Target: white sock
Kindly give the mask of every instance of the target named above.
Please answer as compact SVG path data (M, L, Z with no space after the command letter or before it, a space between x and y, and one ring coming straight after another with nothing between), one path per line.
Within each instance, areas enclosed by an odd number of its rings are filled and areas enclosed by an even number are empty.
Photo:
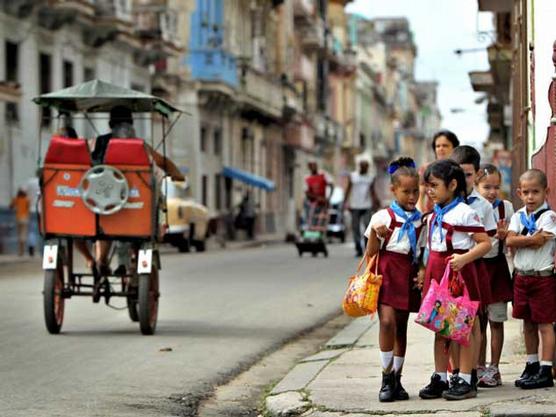
M527 363L529 364L537 362L539 362L539 359L538 354L528 354L527 357Z
M466 383L471 384L471 374L460 373L459 376L459 377L463 379Z
M400 371L404 363L404 357L394 356L393 361L393 366L394 370L396 373Z
M382 369L385 371L391 370L393 357L393 351L385 352L381 351L380 354Z
M435 374L440 376L442 382L447 382L447 372L435 372Z
M552 361L540 361L540 366L547 366L552 367L553 363Z

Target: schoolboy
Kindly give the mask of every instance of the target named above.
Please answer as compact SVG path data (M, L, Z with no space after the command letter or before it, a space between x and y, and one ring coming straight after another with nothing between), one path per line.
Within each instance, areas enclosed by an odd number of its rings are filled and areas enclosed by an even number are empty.
M546 175L541 170L531 169L521 175L517 192L524 206L513 215L508 229L507 246L515 250L514 265L514 290L513 317L524 320L524 336L527 355L527 363L521 376L514 384L523 389L531 389L553 387L552 369L555 338L552 323L556 321L556 277L554 273L554 257L556 246L556 213L550 209L546 201L548 190ZM540 333L541 351L540 363L538 353L539 335Z

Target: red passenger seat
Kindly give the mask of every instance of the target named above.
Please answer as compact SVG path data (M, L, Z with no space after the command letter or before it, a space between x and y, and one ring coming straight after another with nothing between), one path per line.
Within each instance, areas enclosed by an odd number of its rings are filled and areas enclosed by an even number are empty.
M82 178L92 165L91 157L87 143L84 139L71 138L59 136L53 136L48 147L42 172L41 186L42 202L41 230L47 235L57 235L83 237L95 236L96 232L95 214L84 205L79 192L79 186Z
M120 211L111 215L99 217L99 227L106 236L119 237L131 237L150 238L155 235L157 225L156 218L157 213L155 200L156 195L151 163L144 140L136 138L114 138L109 140L103 163L118 169L125 175L130 191L128 202Z
M144 142L142 139L132 138L112 138L108 143L107 149L105 153L104 163L110 165L142 166L149 166L150 162Z
M84 165L91 165L91 158L87 143L84 139L78 139L59 136L52 136L45 158L45 164Z

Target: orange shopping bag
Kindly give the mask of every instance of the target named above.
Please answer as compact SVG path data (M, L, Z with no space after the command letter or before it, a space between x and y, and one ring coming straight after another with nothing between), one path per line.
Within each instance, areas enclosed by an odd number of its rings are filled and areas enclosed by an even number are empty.
M374 314L377 310L379 293L382 280L382 275L378 275L378 254L370 258L365 256L359 264L356 274L349 278L348 287L344 296L342 306L345 313L352 317L358 317L370 314ZM362 275L360 275L361 268L364 261L366 261L366 267ZM372 270L374 265L374 273Z

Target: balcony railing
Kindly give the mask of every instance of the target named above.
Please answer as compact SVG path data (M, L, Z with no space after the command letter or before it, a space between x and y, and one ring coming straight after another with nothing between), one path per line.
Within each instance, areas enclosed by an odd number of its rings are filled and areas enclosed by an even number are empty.
M314 24L308 25L300 28L300 35L303 47L309 49L316 49L323 48L325 43L325 29L324 22L319 18L314 20Z
M21 97L21 88L19 84L15 82L5 81L0 81L0 102L4 102L15 103L19 102Z
M315 133L313 128L307 123L292 123L286 127L285 134L285 143L290 146L294 147L301 148L308 150L314 150L315 142Z
M295 80L302 81L306 81L310 82L313 79L316 72L313 64L311 60L304 54L300 54L296 60L295 59L293 75Z
M241 90L243 94L243 100L250 106L273 117L280 118L282 114L284 102L283 91L283 87L279 81L272 80L261 73L254 71L250 67L246 66L241 69L242 74L241 81Z
M142 8L133 13L137 32L141 37L149 39L160 39L167 42L173 43L177 45L179 41L177 29L178 23L178 13L174 10L164 7L158 8Z
M112 18L126 22L132 22L132 0L92 0L97 12L97 15L101 17Z
M238 79L237 60L235 56L221 49L210 49L195 49L189 51L188 62L191 68L191 75L194 80L209 82L221 82L231 87L238 87Z
M294 0L293 4L294 16L296 18L300 18L304 19L312 17L314 15L315 9L314 0Z

